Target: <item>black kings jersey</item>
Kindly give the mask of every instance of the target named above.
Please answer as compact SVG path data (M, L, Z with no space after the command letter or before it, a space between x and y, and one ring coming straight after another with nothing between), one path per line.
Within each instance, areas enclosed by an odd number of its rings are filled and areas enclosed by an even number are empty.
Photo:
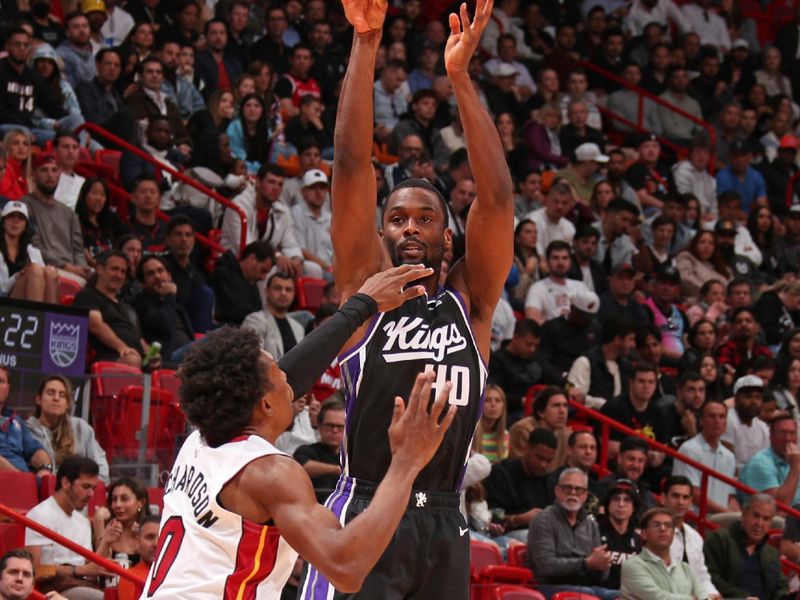
M482 412L487 370L473 338L469 317L460 294L450 288L444 288L433 300L424 296L407 302L393 311L376 315L363 339L340 359L347 406L346 431L342 460L344 475L377 483L382 480L391 461L391 453L387 431L391 421L395 397L399 396L407 401L417 375L422 372L433 370L436 375L431 398L450 380L453 385L448 402L458 407L457 415L435 456L419 475L413 487L424 490L453 492L459 489L475 428Z

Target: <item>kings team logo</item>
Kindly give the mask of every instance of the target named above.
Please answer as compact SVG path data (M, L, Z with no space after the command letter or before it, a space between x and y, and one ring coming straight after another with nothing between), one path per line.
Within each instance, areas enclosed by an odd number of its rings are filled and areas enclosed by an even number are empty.
M63 323L55 321L50 323L49 349L49 355L54 364L62 368L66 368L72 365L78 357L80 347L81 327L79 324L71 323Z

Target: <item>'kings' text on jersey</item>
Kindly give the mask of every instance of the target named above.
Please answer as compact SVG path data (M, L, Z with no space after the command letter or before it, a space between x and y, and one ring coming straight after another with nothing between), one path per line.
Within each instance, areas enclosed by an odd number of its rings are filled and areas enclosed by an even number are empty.
M435 371L436 378L432 386L434 397L447 381L453 382L449 402L459 407L457 415L443 442L434 457L417 478L414 488L435 491L455 491L459 488L474 431L481 414L487 371L474 340L468 315L460 295L448 287L433 299L417 298L388 313L381 313L374 318L364 339L340 358L340 364L345 384L347 408L347 426L343 459L344 475L377 483L382 480L391 461L391 452L387 434L396 395L408 399L417 375L424 371Z

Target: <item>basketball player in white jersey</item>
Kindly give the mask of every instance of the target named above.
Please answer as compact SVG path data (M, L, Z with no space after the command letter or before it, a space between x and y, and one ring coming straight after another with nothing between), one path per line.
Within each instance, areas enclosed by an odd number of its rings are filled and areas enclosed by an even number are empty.
M156 556L141 599L179 599L204 600L237 599L277 600L294 564L298 552L341 590L356 591L389 543L409 502L412 482L437 449L454 417L455 407L445 410L451 385L441 391L428 412L433 375L419 375L406 408L401 398L394 399L394 414L388 434L394 456L370 509L344 527L329 509L317 503L311 482L301 465L272 446L275 440L292 423L292 399L308 390L353 332L376 312L390 310L425 293L421 286L404 287L410 282L429 275L431 270L419 265L406 265L372 276L335 315L277 362L260 349L259 339L249 330L226 328L211 333L191 350L181 368L181 404L195 430L181 449L165 487L164 508Z

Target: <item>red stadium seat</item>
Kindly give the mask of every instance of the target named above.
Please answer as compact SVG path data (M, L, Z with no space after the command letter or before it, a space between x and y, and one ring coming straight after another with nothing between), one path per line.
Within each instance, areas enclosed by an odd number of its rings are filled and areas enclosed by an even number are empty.
M75 294L67 294L62 296L61 295L59 302L62 305L67 306L71 306L74 302L75 298Z
M521 544L511 544L508 549L508 563L510 566L525 567L527 566L527 552L528 550L527 545Z
M570 591L556 592L551 598L551 600L600 600L599 598L593 595L578 592Z
M56 478L54 474L47 474L40 477L39 488L39 500L40 502L45 500L54 494L56 483Z
M470 540L470 565L479 573L485 567L492 565L503 565L503 560L499 549L495 544L476 540Z
M0 523L0 554L23 547L25 538L25 527L15 521Z
M164 503L163 499L164 495L164 489L161 487L148 487L147 490L149 502L150 506L157 506L159 514L163 509Z
M533 405L536 397L541 391L547 387L546 385L542 384L538 384L532 386L529 388L523 401L524 417L532 416L533 412Z
M59 297L70 295L75 295L80 292L82 288L80 284L73 280L68 278L63 277L59 277Z
M95 512L98 507L107 505L107 489L105 483L102 481L98 481L98 483L94 490L93 496L89 501L87 508L89 517L93 517Z
M34 474L26 472L10 471L0 471L0 503L8 507L24 513L34 507L39 501L36 478Z
M514 585L502 585L494 588L493 593L493 600L545 600L545 597L538 591Z
M302 277L296 280L296 286L297 310L307 310L314 312L318 309L322 302L324 288L327 284L326 280Z
M179 400L179 392L181 383L176 371L171 369L160 369L152 372L152 377L153 387L159 389L166 391L172 394L173 400L176 404Z
M119 182L119 168L122 155L122 151L107 149L100 149L95 152L95 162L100 165L102 165L111 169L113 173L113 179Z

